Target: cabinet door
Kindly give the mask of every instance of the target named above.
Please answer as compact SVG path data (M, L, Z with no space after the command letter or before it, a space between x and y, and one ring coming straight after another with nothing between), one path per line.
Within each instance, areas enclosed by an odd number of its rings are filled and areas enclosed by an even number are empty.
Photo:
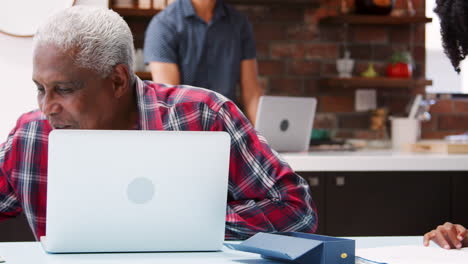
M327 185L325 198L326 210L326 234L336 236L365 236L388 235L398 236L411 235L421 235L450 217L450 176L442 172L350 172L344 173L337 172L326 175Z
M452 219L449 221L456 223L464 225L466 228L468 225L468 196L467 192L468 188L468 172L454 172L452 179Z
M0 242L26 241L36 241L33 235L25 217L23 214L19 215L19 216L0 222Z
M317 210L318 220L318 228L316 232L318 234L324 234L326 228L325 213L326 208L324 203L325 197L325 179L323 174L316 172L299 172L299 174L308 181L311 190L312 198L315 204Z

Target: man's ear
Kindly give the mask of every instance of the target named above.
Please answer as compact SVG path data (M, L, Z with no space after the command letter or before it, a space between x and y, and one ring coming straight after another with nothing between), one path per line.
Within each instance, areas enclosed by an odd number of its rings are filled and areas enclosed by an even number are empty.
M130 79L130 74L129 70L127 66L123 64L118 64L113 68L113 72L112 74L111 79L113 86L114 97L119 98L125 94L131 88Z

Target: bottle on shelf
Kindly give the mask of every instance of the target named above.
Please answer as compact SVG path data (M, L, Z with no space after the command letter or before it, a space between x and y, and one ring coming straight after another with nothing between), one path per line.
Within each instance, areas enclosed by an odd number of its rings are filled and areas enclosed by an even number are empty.
M336 64L337 70L340 78L349 78L352 76L352 72L354 67L354 60L350 58L350 52L346 50L344 53L344 57L339 59L337 59Z

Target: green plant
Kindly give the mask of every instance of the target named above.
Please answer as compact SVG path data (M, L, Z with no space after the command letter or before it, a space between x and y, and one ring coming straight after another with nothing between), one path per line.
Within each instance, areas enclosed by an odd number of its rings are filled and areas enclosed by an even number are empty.
M390 60L389 58L390 63L405 63L411 65L413 65L413 60L411 54L407 51L401 51L397 52L394 52L390 58Z
M392 55L390 59L390 63L387 66L386 72L388 77L397 78L409 78L412 76L413 62L412 58L409 52L404 51L402 52L396 52Z

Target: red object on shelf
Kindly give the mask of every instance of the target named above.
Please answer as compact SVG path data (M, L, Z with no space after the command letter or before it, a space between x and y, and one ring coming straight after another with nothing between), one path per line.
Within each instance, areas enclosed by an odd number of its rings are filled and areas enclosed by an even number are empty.
M412 75L412 66L409 64L401 62L397 62L395 63L389 63L387 67L386 72L388 77L397 78L410 78Z

